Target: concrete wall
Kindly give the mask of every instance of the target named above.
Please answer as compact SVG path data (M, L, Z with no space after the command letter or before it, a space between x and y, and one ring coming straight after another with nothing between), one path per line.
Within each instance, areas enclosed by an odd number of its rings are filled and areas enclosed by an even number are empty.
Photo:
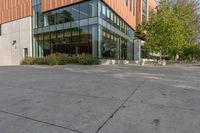
M3 24L2 25L2 34L0 37L0 65L19 65L21 60L24 58L24 48L28 48L28 56L32 56L32 38L31 31L32 33L31 22L31 17L27 17L22 19L21 19ZM16 41L16 43L13 43L13 41Z

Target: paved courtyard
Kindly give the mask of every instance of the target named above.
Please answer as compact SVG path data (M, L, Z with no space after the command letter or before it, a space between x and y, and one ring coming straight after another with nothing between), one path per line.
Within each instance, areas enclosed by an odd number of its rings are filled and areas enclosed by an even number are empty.
M57 67L35 66L22 66L0 67L0 133L200 133L200 66L159 67L143 67L123 65L119 66L78 66L68 65L70 66Z

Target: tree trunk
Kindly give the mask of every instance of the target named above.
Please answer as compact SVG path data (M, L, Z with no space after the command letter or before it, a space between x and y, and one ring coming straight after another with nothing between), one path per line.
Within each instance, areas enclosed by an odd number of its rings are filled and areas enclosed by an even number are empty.
M162 51L160 49L160 62L162 59Z
M177 61L176 54L175 50L174 53L174 61Z

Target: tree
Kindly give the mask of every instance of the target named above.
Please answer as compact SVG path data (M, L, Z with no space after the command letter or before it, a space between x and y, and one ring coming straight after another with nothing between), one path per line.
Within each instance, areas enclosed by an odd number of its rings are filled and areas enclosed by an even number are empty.
M146 33L145 32L143 28L143 25L139 24L140 25L137 25L135 33L135 37L141 40L145 40Z
M162 55L171 54L175 55L174 56L178 55L182 55L184 51L184 49L191 45L194 45L196 37L198 32L197 27L198 29L198 24L194 23L197 19L196 6L191 6L191 4L197 5L192 2L188 2L183 0L175 0L177 1L169 0L161 0L159 6L157 13L152 12L150 16L150 20L144 24L144 28L146 32L146 34L145 41L146 41L145 45L148 45L149 48L155 52L159 52L161 56L160 55L160 60Z

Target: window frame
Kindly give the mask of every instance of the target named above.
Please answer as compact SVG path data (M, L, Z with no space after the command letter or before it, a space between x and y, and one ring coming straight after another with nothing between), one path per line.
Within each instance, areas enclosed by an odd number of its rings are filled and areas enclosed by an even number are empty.
M0 23L0 36L2 36L2 25Z

